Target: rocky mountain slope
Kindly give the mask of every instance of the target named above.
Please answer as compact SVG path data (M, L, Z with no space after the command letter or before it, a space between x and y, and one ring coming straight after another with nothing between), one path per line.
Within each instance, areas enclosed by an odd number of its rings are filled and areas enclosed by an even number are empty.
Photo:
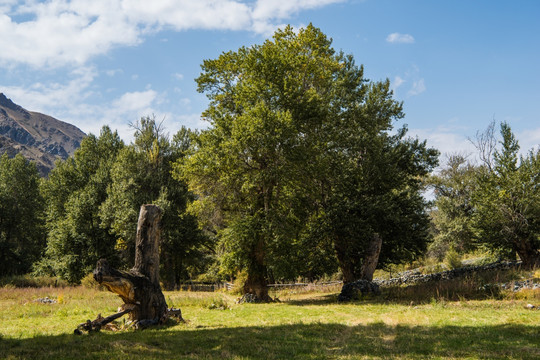
M28 159L35 162L41 175L46 176L54 166L54 162L58 158L65 159L74 153L85 136L84 132L72 125L40 113L29 111L14 103L0 92L0 154L7 153L11 158L19 152Z

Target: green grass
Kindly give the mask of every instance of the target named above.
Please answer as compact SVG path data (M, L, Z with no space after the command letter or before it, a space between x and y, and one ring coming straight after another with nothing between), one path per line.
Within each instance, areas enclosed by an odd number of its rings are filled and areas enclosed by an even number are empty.
M122 301L113 294L81 287L76 288L0 289L0 359L279 359L540 359L540 311L526 309L525 305L532 300L511 299L503 300L471 300L451 301L433 296L428 300L409 303L404 299L397 301L384 294L381 298L350 304L337 304L336 293L292 292L277 293L281 303L235 305L235 297L225 293L165 292L169 306L180 307L187 322L142 331L126 330L117 332L107 331L79 336L73 335L73 331L78 324L101 313L105 316L114 313ZM59 300L57 304L42 304L34 301L45 296Z

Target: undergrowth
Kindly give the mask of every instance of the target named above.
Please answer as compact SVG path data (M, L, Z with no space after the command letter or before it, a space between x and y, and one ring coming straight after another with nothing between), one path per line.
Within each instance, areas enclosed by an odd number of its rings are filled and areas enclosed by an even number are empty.
M15 288L25 288L30 287L34 288L49 287L66 287L70 285L67 282L57 277L39 276L34 276L30 274L26 274L24 275L20 275L8 276L0 278L0 287Z

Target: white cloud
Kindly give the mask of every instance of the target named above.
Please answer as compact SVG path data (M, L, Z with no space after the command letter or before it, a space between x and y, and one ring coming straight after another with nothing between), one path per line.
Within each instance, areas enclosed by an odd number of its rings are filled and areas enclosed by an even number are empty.
M257 33L269 35L279 27L283 27L283 24L276 25L276 21L281 21L287 19L301 11L318 8L332 4L342 2L346 0L257 0L252 12L253 31Z
M16 103L31 111L35 111L50 115L60 120L73 124L87 133L99 134L101 127L108 124L113 130L117 130L124 140L129 141L132 137L133 131L128 124L137 120L143 116L151 116L155 114L157 119L175 119L171 114L165 114L159 111L160 99L163 95L151 89L127 92L119 96L94 105L90 103L92 98L101 96L92 91L92 81L98 75L94 68L81 68L72 72L69 80L64 83L54 83L46 85L41 83L34 84L29 87L20 87L0 85L0 89ZM178 124L172 123L167 128L173 129L180 128Z
M440 166L444 166L444 162L448 155L459 153L465 155L473 155L470 159L474 161L474 155L476 152L474 145L469 140L467 134L467 129L455 127L440 126L432 129L409 129L408 134L413 137L417 137L421 140L427 140L427 145L440 151Z
M303 10L316 8L345 0L259 0L255 2L246 2L239 0L155 0L151 1L133 0L60 0L16 2L9 0L1 0L0 5L0 43L0 65L27 64L38 68L83 64L93 57L106 53L113 48L120 46L131 46L139 44L148 33L166 29L178 31L193 29L245 30L263 34L274 29L279 22ZM21 14L27 20L17 20Z
M395 92L399 87L405 83L405 79L399 76L395 76L394 80L391 84L391 90Z
M201 0L197 1L185 0L155 0L151 1L131 0L123 0L121 10L127 17L129 22L133 24L138 24L149 28L158 27L170 27L176 30L199 29L219 29L236 30L245 29L249 27L251 20L251 10L249 6L239 1L227 0L218 1L210 0Z
M147 108L153 103L157 96L157 92L153 90L148 90L140 92L139 91L126 93L119 98L115 100L112 104L115 111L120 113L124 113L136 111Z
M122 69L113 69L105 71L105 74L110 77L112 77L116 75L116 74L120 74L124 72L123 71Z
M410 96L414 96L418 95L422 93L426 90L426 86L425 85L424 80L423 78L414 82L411 88L408 92L409 97Z
M6 86L0 85L4 92L10 96L14 102L19 104L29 110L48 114L52 114L62 106L66 104L77 104L82 102L92 95L92 91L89 88L94 79L97 75L97 71L92 67L82 67L72 71L70 75L71 79L64 83L53 82L46 85L41 83L35 83L28 87Z
M520 152L525 155L526 155L528 151L532 149L536 150L540 149L540 127L535 129L530 129L526 131L519 132L517 135L520 147Z
M180 81L184 79L184 75L180 73L176 73L172 75L174 76L173 77L178 80L180 80Z
M0 63L24 63L37 67L47 66L52 67L61 66L69 63L82 64L93 55L105 53L113 47L119 45L134 45L140 42L139 29L123 19L120 10L119 2L100 0L86 2L81 0L68 2L60 0L53 0L45 3L31 2L21 5L15 10L15 14L28 15L32 20L17 22L6 14L0 15L0 47L2 51L0 55Z
M414 37L412 35L408 34L392 33L387 36L386 41L390 43L408 43L406 44L414 43L415 41Z
M408 134L413 137L417 137L421 140L427 140L427 146L437 148L441 154L439 158L440 162L439 168L443 168L449 155L456 154L461 154L468 157L468 159L474 163L480 163L478 156L478 152L471 139L474 141L474 131L466 127L454 126L439 126L432 129L409 129ZM540 128L517 132L516 134L520 147L520 154L527 156L529 150L533 149L538 150L540 147ZM456 119L452 119L447 122L452 122Z

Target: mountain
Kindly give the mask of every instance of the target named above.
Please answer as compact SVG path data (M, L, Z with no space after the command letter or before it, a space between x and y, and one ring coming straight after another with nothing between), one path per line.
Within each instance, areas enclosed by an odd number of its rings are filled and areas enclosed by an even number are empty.
M87 135L75 126L56 119L50 116L35 112L29 111L14 103L2 93L0 93L0 155L7 152L8 156L13 157L19 152L28 159L35 162L41 175L46 176L54 166L55 159L66 159L79 147L82 139Z

